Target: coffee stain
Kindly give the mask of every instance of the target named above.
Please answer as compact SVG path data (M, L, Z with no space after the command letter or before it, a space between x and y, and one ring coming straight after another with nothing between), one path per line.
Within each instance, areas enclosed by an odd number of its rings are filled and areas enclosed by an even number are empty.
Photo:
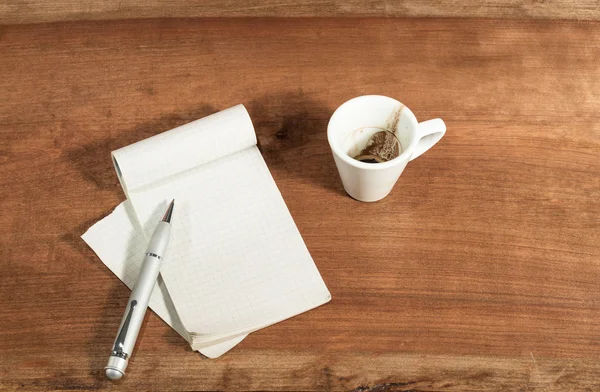
M402 112L406 106L402 104L400 104L400 106L393 111L390 115L390 116L386 122L387 126L387 130L393 133L399 138L398 130L398 126L401 116Z

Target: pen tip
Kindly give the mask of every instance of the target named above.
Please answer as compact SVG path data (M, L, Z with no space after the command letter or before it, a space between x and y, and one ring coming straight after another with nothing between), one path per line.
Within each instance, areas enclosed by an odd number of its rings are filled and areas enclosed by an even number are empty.
M162 221L169 223L171 222L171 219L174 206L174 198L169 205L169 206L163 217Z

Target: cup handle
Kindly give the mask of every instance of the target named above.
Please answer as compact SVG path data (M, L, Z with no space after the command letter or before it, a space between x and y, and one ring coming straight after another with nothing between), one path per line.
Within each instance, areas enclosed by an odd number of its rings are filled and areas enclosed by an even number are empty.
M417 137L420 139L410 160L412 160L418 157L428 150L440 140L444 135L446 131L446 125L442 119L437 118L419 123L417 129Z

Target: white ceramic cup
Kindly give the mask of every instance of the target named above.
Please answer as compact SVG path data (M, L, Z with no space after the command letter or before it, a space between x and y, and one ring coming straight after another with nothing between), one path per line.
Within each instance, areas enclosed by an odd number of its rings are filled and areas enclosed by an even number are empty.
M329 122L327 131L329 144L345 190L352 197L360 201L371 202L379 200L388 195L409 161L417 158L439 141L445 133L446 129L445 123L440 119L434 119L418 123L413 112L397 100L385 96L370 95L353 98L341 105L334 113ZM366 163L353 159L363 150L372 134L383 130L394 132L401 145L401 151L398 157L384 163Z

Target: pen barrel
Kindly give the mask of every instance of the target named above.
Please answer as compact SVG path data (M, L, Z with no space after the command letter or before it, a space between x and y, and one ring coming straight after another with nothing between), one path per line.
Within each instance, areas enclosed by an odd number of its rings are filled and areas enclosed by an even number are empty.
M130 312L131 316L123 345L123 351L130 356L133 350L139 331L141 327L152 292L155 286L159 274L162 261L156 257L146 255L143 261L143 266L137 281L131 293L128 303L127 308L121 323L121 329L124 325Z
M148 306L149 301L157 281L163 259L168 245L171 225L165 222L160 221L149 242L139 275L130 295L125 312L120 325L118 334L113 345L113 350L106 369L113 369L123 374L127 366L129 358L131 355Z
M171 224L163 221L160 221L155 229L151 238L148 244L147 251L145 252L158 255L162 257L166 252L168 245L170 237L171 228Z

